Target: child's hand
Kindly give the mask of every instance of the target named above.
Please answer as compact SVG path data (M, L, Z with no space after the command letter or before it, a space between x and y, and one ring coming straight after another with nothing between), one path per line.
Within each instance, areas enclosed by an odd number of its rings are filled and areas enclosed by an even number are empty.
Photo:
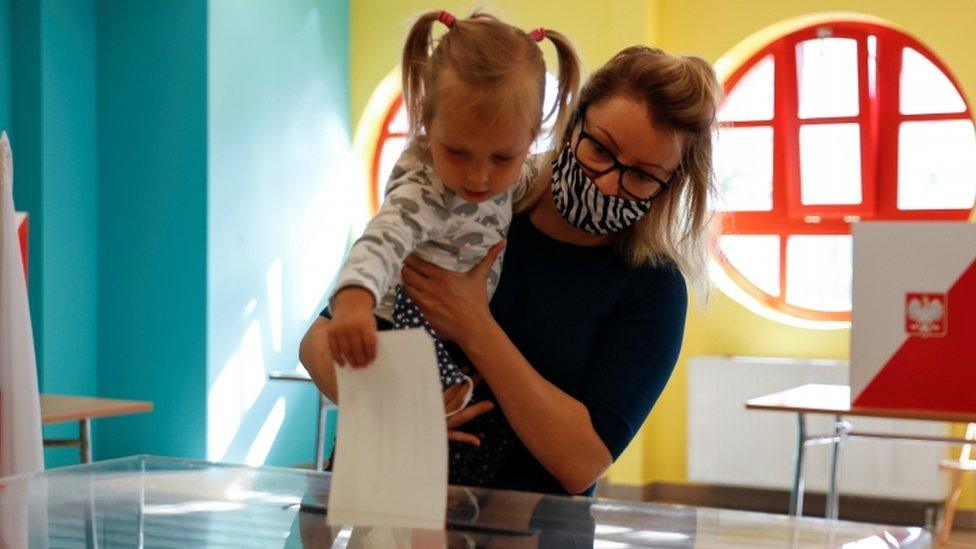
M376 322L373 314L374 300L372 293L361 287L346 287L335 295L332 301L333 319L329 326L328 336L330 352L337 365L344 366L348 364L354 367L365 367L375 359L376 351Z

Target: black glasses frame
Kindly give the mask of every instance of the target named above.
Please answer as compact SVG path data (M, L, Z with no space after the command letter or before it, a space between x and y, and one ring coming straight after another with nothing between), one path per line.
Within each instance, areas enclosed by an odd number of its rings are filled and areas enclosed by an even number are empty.
M680 166L674 170L666 181L646 171L621 163L609 150L605 145L594 136L585 131L584 127L585 121L585 109L579 117L579 133L576 145L573 149L574 156L581 165L598 177L605 175L619 169L618 185L623 192L636 201L651 201L668 189L675 179L681 172ZM597 170L588 165L579 157L578 150L584 139L592 141L609 156L613 163L610 168L603 170ZM624 183L624 176L627 171L633 171L644 177L650 178L661 186L650 197L641 197L633 193Z

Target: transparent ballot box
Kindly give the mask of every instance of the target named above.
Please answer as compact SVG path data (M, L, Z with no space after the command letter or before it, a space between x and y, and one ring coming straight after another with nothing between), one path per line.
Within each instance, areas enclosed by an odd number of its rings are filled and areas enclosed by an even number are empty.
M53 470L38 474L0 479L0 547L238 547L605 547L929 547L930 535L919 527L896 527L735 511L459 487L451 486L444 532L326 525L330 474L294 469L238 466L167 458L139 456Z

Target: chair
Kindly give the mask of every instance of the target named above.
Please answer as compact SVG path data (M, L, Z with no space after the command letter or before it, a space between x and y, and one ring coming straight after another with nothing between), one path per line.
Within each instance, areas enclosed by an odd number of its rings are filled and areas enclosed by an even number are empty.
M940 544L946 544L950 535L957 503L962 491L962 482L965 474L976 472L976 458L972 456L973 444L964 444L957 460L950 459L941 461L939 466L941 470L948 470L951 475L951 492L944 505L943 522L938 538ZM967 427L965 439L976 441L976 423L970 423Z

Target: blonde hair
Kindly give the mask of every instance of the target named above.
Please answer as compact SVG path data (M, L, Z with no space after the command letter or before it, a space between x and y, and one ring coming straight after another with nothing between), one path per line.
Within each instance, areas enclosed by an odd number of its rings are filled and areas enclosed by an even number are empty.
M452 21L449 31L437 40L432 37L433 27L443 13L435 11L422 14L410 29L404 48L402 62L402 81L404 100L409 120L409 136L424 137L434 117L440 109L450 115L461 109L473 110L484 117L489 124L503 117L515 117L527 124L534 138L540 133L545 89L545 64L539 44L527 33L488 14L475 12L469 18ZM563 124L580 80L580 63L568 39L556 31L545 29L544 35L555 47L559 63L558 96L553 108L545 117L555 116L557 127Z
M655 198L648 213L637 223L621 232L617 247L630 265L675 263L694 287L707 293L706 277L708 228L710 219L709 202L715 191L712 163L712 138L716 123L716 114L722 91L711 66L701 58L690 56L672 56L657 48L635 46L624 49L591 76L582 89L574 116L560 129L561 143L567 143L576 122L588 106L622 95L644 104L654 123L671 131L683 146L678 174L668 188ZM542 178L529 200L536 200L548 187L551 178Z

